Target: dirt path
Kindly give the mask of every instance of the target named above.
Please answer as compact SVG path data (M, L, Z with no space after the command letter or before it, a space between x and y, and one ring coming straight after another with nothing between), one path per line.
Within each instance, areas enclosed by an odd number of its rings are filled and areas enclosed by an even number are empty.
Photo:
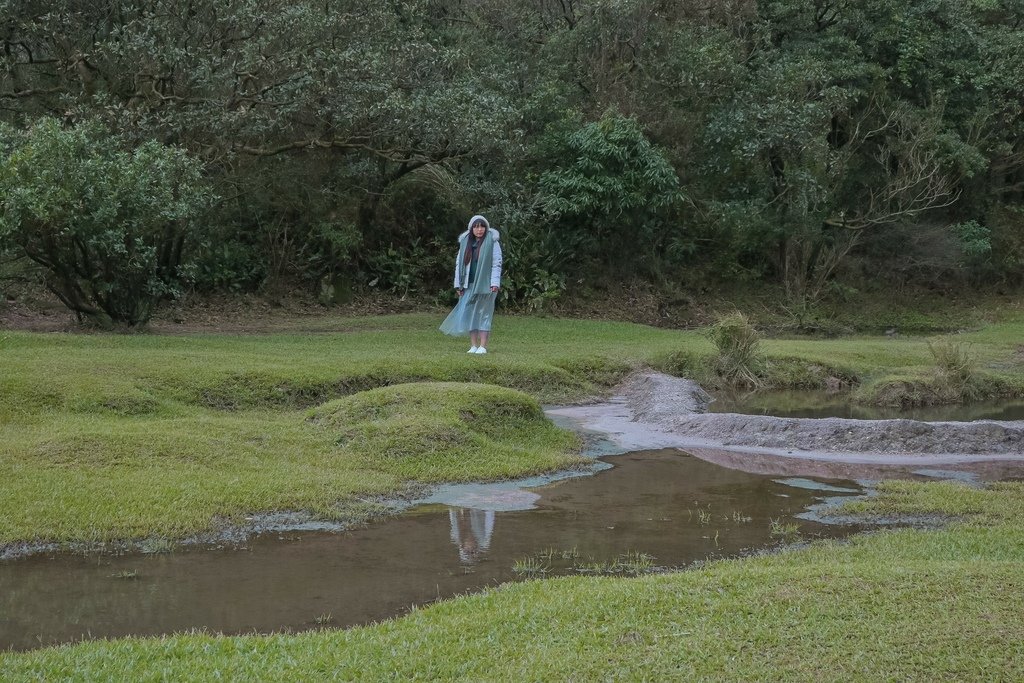
M711 397L695 382L656 373L642 373L629 378L610 401L601 404L550 409L549 413L566 419L583 429L602 433L621 448L631 450L676 447L709 461L752 472L797 474L844 478L878 478L878 474L895 470L909 472L938 467L955 471L968 471L988 480L1024 476L1024 421L922 422L911 420L875 420L783 418L705 412Z

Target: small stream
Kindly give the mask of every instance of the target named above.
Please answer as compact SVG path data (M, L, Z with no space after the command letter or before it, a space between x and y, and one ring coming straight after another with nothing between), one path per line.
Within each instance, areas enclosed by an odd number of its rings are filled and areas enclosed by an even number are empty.
M87 639L166 634L194 629L231 634L348 627L402 615L412 607L521 578L524 564L543 569L545 575L589 573L627 554L643 556L659 568L680 568L710 558L739 556L782 543L774 527L799 524L800 538L842 537L856 531L854 527L825 525L806 512L829 497L861 494L864 487L853 481L833 481L752 474L712 464L675 449L621 454L596 463L597 474L526 483L527 488L509 484L444 487L430 501L396 517L351 532L293 531L264 534L228 550L193 547L165 554L109 556L36 555L0 564L0 649L20 650Z

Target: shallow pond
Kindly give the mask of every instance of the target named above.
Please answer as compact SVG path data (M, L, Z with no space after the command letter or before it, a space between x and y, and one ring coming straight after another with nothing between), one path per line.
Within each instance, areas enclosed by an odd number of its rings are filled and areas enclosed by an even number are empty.
M781 543L779 529L796 524L803 539L844 536L855 530L797 517L828 496L860 494L862 487L851 481L830 481L752 474L721 467L672 449L625 454L606 459L615 465L593 475L569 478L525 491L512 486L450 487L438 495L457 505L427 504L367 528L344 533L293 531L264 534L234 549L193 548L166 554L113 556L34 556L0 564L0 649L23 649L83 639L162 634L200 628L230 634L352 626L403 614L411 607L524 577L523 568L545 568L547 575L609 570L623 554L662 567L682 567L708 558L736 556Z
M951 421L966 422L980 420L1024 420L1024 400L978 402L969 404L945 406L931 406L905 409L858 405L851 403L846 393L831 394L816 390L774 390L743 393L732 391L711 392L715 400L708 407L709 412L754 415L765 415L784 418L820 418L833 417L864 420L907 419L922 421Z

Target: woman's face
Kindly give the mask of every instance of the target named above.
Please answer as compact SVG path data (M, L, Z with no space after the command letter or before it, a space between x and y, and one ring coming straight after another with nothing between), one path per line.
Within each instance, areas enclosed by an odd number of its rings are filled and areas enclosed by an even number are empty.
M478 222L473 225L472 234L478 239L483 237L486 232L486 228L485 224L481 222Z

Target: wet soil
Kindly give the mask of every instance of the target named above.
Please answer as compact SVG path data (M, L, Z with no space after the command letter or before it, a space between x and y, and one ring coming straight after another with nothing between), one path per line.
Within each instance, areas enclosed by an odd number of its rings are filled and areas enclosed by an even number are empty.
M314 297L291 292L287 296L251 295L214 295L192 296L161 308L147 325L137 329L114 329L118 332L170 335L217 334L270 334L274 333L313 334L335 332L326 320L416 312L438 312L442 310L429 301L402 298L386 293L368 293L352 303L328 308L318 303ZM29 332L91 334L103 331L79 322L74 314L47 293L35 292L30 302L12 301L0 302L0 330L12 330Z

